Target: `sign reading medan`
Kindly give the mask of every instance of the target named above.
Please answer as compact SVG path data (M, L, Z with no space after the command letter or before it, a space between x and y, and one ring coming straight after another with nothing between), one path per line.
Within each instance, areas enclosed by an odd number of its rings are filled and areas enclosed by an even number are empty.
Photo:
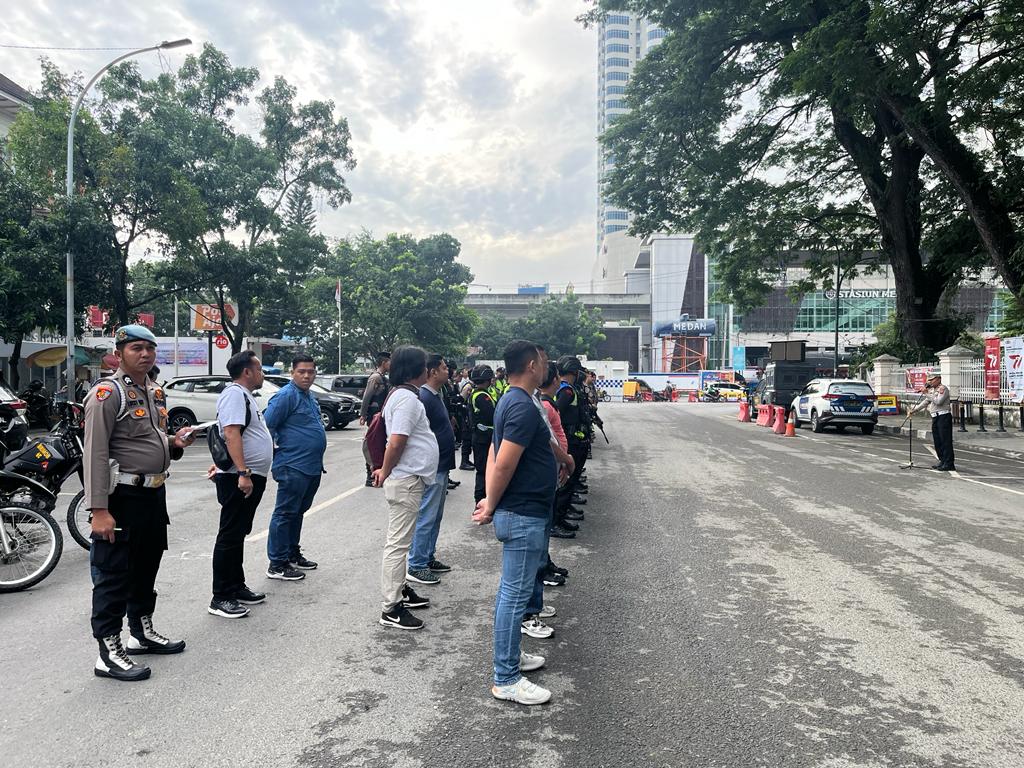
M896 289L842 289L838 293L840 299L896 299ZM833 288L824 291L825 297L829 299L836 299L836 292Z
M678 320L657 326L655 333L656 337L679 336L685 336L714 337L717 332L717 322L714 318L691 319L687 316L682 316Z

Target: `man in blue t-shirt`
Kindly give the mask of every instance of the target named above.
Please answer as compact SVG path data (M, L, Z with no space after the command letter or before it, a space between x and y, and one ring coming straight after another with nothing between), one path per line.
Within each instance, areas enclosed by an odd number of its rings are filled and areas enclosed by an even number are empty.
M491 694L496 698L526 704L541 704L550 700L551 692L530 682L521 674L544 666L545 658L521 651L521 626L528 602L536 584L536 575L546 554L546 529L550 522L558 471L551 445L552 436L538 401L532 396L546 374L537 345L517 339L506 347L504 355L509 387L499 401L495 413L493 440L489 455L486 482L487 496L478 503L472 519L481 524L493 521L496 536L503 544L502 573L496 601L494 632L494 683Z

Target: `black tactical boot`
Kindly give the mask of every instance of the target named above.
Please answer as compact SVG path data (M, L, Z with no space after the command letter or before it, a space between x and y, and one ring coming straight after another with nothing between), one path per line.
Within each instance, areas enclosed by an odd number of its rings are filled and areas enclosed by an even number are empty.
M99 655L94 666L94 674L99 677L106 677L123 681L143 680L150 677L151 671L149 667L135 663L126 653L121 641L121 637L119 633L98 640L99 648Z
M127 652L133 654L151 653L156 654L176 654L182 652L186 645L184 640L173 641L163 636L152 628L152 615L147 615L137 620L129 619L130 634L127 646Z

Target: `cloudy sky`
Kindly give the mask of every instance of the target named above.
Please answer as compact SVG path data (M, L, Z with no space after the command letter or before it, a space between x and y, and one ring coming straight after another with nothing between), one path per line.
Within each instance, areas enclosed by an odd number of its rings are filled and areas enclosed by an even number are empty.
M588 4L581 0L162 0L158 3L93 0L34 0L8 4L0 18L0 44L57 47L141 47L165 39L191 37L196 51L207 41L224 50L236 66L257 66L266 85L279 73L298 88L300 99L331 99L349 120L358 167L347 176L354 202L336 211L322 209L321 228L328 236L343 236L367 228L374 232L452 233L463 243L462 260L474 270L478 290L511 290L517 283L586 284L594 258L596 173L596 34L573 21ZM38 57L44 53L64 69L93 73L117 52L0 49L0 72L32 91L39 85ZM147 75L159 72L161 61L153 53L138 60ZM166 64L177 68L189 49L167 51Z

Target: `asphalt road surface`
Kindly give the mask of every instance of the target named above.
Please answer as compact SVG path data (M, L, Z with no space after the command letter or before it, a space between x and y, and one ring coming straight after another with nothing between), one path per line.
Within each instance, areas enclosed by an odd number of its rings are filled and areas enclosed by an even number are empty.
M545 595L558 611L552 640L525 640L524 648L548 656L548 667L530 676L555 692L551 704L531 709L489 697L491 615L501 553L490 528L470 524L471 472L454 472L463 485L450 494L438 554L456 568L439 586L417 588L434 600L423 632L407 633L379 626L378 576L386 513L381 491L364 488L357 431L329 433L328 473L302 535L304 551L322 565L301 584L265 580L265 531L274 494L271 483L247 550L249 584L271 594L247 619L232 621L209 616L210 553L218 517L203 448L192 448L170 481L171 541L158 581L157 629L189 642L184 655L152 659L153 678L143 683L120 684L91 675L96 650L88 628L89 584L86 552L69 541L55 574L31 591L0 596L0 634L2 638L0 760L2 766L241 766L608 767L637 766L1024 766L1024 464L961 452L956 475L905 469L906 439L802 430L794 440L734 420L735 406L648 403L601 406L612 446L597 442L589 472L591 493L580 538L553 542L553 559L572 570L569 584ZM916 445L921 465L934 463L922 444Z

